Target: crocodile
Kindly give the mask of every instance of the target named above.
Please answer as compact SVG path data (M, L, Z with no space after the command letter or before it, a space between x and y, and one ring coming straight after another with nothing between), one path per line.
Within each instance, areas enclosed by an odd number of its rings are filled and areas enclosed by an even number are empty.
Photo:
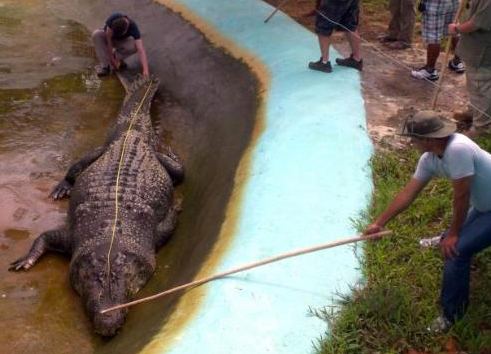
M93 323L95 332L103 336L114 336L125 322L127 308L101 314L100 310L130 301L148 280L156 268L156 253L169 239L176 226L180 205L174 196L174 186L182 182L184 177L184 168L179 158L167 147L158 153L158 140L150 118L150 104L159 84L156 78L138 75L132 82L122 79L126 94L116 122L110 131L103 145L71 166L62 181L56 185L50 195L55 200L70 196L67 221L63 227L40 234L35 240L28 254L12 263L9 269L14 271L30 269L46 251L57 251L71 256L69 271L70 282L81 298L87 314Z

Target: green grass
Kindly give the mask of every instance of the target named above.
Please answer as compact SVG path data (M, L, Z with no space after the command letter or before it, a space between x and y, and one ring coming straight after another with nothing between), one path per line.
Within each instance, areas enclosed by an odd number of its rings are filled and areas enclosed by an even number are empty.
M393 230L394 234L379 241L365 243L363 247L363 256L359 257L365 284L363 288L354 288L349 296L339 295L337 301L323 309L312 310L313 314L328 322L328 330L325 336L317 341L316 350L318 354L403 353L410 349L423 350L433 353L444 351L445 343L449 336L455 337L461 349L469 353L491 353L491 266L491 250L484 251L475 258L474 264L478 267L473 273L470 308L465 318L447 335L435 335L426 329L439 311L439 296L442 268L442 259L437 249L421 250L417 241L424 237L434 236L447 227L451 216L451 185L447 180L439 179L431 182L409 209L388 224L387 228ZM375 186L371 208L357 222L361 228L371 222L385 208L396 193L412 177L419 155L414 149L399 151L386 150L375 153L372 162L372 172ZM478 141L483 148L491 149L491 138L483 138Z

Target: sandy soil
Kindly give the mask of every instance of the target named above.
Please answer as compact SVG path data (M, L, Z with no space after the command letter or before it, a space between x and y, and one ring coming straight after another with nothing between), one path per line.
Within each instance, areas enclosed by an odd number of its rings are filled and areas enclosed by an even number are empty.
M415 110L430 109L436 88L432 83L410 77L410 70L424 65L426 54L425 45L421 42L420 24L416 22L416 28L413 47L405 50L393 50L389 49L378 41L377 37L385 34L390 17L388 10L384 8L377 10L365 8L361 8L359 32L362 40L362 54L364 61L364 69L362 73L362 84L367 114L367 124L370 135L375 143L379 143L382 138L396 147L401 146L401 141L400 137L394 137L394 133L409 113ZM465 86L465 76L445 71L442 83L442 89L439 94L435 109L447 113L451 116L454 111L465 110L468 98ZM287 0L279 9L310 30L314 31L315 16L308 17L302 16L314 8L314 0ZM350 55L350 49L342 33L334 33L333 38L334 46L342 55ZM265 0L274 7L284 0ZM444 46L438 61L442 62L445 56ZM305 58L306 65L311 60L317 58ZM441 63L436 66L441 75ZM458 128L465 129L465 125Z

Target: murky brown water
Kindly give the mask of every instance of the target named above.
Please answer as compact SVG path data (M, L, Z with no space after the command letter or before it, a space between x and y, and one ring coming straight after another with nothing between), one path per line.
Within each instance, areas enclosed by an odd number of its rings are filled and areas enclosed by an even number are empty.
M8 264L25 253L39 233L60 226L64 221L67 202L54 202L47 198L51 188L64 174L67 166L78 157L101 144L109 126L116 116L124 92L115 80L99 81L86 69L93 61L92 50L86 29L76 23L58 18L52 14L43 0L0 0L0 123L0 340L2 353L91 353L99 339L93 335L91 326L84 313L77 295L71 288L67 276L68 260L60 256L49 254L29 272L15 273L7 271Z

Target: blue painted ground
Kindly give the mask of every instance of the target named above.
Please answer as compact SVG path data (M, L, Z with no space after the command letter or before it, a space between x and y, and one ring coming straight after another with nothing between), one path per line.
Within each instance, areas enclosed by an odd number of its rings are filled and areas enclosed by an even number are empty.
M365 114L358 72L352 69L335 66L332 75L311 71L307 67L308 61L319 59L317 37L280 12L265 25L264 20L274 9L261 1L249 0L175 0L190 9L224 36L237 43L259 59L271 73L271 85L267 95L265 129L253 151L251 171L240 208L239 224L231 245L215 273L286 252L357 235L349 218L356 218L367 206L371 189L370 171L367 163L373 150L366 132ZM346 291L348 284L354 284L360 276L351 246L343 246L265 266L225 279L215 281L205 286L206 294L199 312L182 332L173 339L173 345L165 352L175 354L206 353L220 354L307 353L312 352L312 342L327 330L325 323L307 315L309 309L329 305L336 291ZM331 55L332 62L339 54L333 51Z

